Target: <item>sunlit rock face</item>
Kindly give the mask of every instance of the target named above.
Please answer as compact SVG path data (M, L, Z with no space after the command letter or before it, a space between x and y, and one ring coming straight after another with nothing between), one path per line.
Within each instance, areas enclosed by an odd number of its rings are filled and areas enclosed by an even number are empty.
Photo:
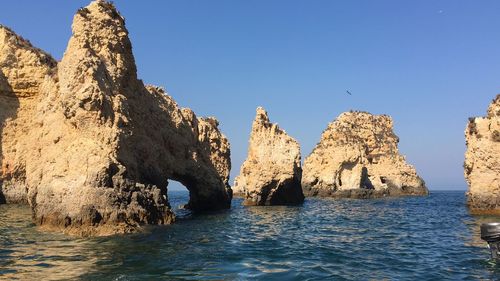
M240 174L235 180L234 186L235 192L244 197L244 205L293 205L303 203L304 197L300 183L302 174L301 163L300 146L298 142L291 137L276 124L271 123L267 113L263 108L259 107L256 112L256 116L252 125L252 129L249 142L248 155L240 170Z
M398 149L399 138L393 133L393 121L388 115L374 115L364 112L347 112L341 114L336 120L329 124L313 151L305 160L303 168L302 186L306 196L317 196L363 198L410 195L427 195L428 191L423 180L417 174L415 169L405 161L404 156L400 155Z
M54 81L57 69L57 62L49 55L41 50L34 47L26 40L18 36L12 31L6 27L0 25L0 161L1 165L0 176L0 203L27 203L26 168L26 163L32 160L27 156L29 151L33 149L35 137L31 132L35 126L40 126L36 119L39 112L39 105L46 95L44 94Z
M228 184L230 165L230 150L227 138L220 132L216 118L198 118L190 109L182 109L160 88L152 86L147 87L137 78L135 61L124 20L112 4L104 1L96 1L76 13L72 27L73 33L63 58L59 63L6 28L0 28L0 125L1 147L0 202L28 202L33 209L35 222L45 229L80 235L103 235L135 231L147 224L169 224L175 220L167 198L168 179L179 181L190 191L190 201L187 206L196 211L230 208L232 194Z
M464 172L469 188L467 195L468 203L471 212L480 214L485 213L500 214L500 95L497 95L488 108L488 112L486 117L470 118L465 131L465 135L467 148L465 155Z

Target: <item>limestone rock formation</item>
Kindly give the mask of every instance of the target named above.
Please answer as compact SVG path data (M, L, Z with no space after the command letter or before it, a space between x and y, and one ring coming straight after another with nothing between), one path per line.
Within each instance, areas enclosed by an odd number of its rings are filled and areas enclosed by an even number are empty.
M467 148L465 155L464 174L469 186L469 190L467 194L468 205L472 213L483 214L500 214L500 95L498 94L489 107L487 117L470 118L465 133Z
M198 118L190 109L181 109L161 88L145 85L137 78L135 63L124 20L111 3L98 0L79 10L74 17L72 29L73 33L63 58L59 63L6 28L0 28L0 158L3 170L0 176L0 200L9 202L28 201L33 210L35 222L43 228L81 235L102 235L134 231L146 224L168 224L174 220L167 197L168 179L180 181L190 192L189 208L197 211L230 208L232 193L228 184L230 165L229 143L219 130L215 118Z
M304 162L302 184L306 196L321 196L359 198L367 198L389 196L414 195L427 195L428 191L423 180L417 174L414 168L406 162L404 156L400 155L398 149L399 138L393 133L393 120L387 115L374 115L363 112L347 112L340 115L334 122L330 123L322 135L320 141Z
M240 174L235 180L234 187L235 191L243 196L245 205L290 205L299 204L304 201L304 197L300 183L302 174L301 163L300 147L299 143L290 136L276 124L272 124L269 119L267 113L263 108L259 107L257 110L255 119L253 122L250 138L247 158L241 167Z
M1 165L0 178L0 203L27 203L27 191L24 183L26 176L25 162L30 161L26 156L34 141L28 133L36 125L33 118L37 113L37 107L42 98L42 93L50 83L57 69L57 62L49 55L41 50L34 47L27 41L17 35L6 27L0 25L0 161Z

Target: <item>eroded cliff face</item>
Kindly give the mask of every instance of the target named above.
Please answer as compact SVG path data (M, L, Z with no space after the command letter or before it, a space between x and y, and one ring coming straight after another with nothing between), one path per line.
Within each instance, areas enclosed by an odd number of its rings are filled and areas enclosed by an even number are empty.
M361 198L408 195L427 195L428 191L423 180L417 174L414 168L406 162L404 157L398 153L398 144L399 140L393 131L393 120L387 115L374 115L363 112L347 112L340 115L334 122L330 123L322 135L320 141L309 156L304 160L302 186L306 196L323 196Z
M21 47L6 43L20 41L19 37L11 33L14 39L0 41L2 72L0 101L2 122L2 194L6 199L16 197L10 194L25 194L34 212L35 222L43 228L81 235L103 235L135 231L145 224L168 224L175 220L167 199L168 179L176 180L185 185L190 192L189 207L196 211L229 208L232 195L228 183L230 164L228 140L218 129L218 122L213 118L198 118L190 109L182 109L160 87L146 86L137 78L134 58L124 21L111 3L96 1L78 11L73 20L73 33L63 58L57 65L48 55L24 42ZM19 84L19 72L31 83L29 91L23 90L18 93L30 93L30 106L22 106L24 97L16 92ZM19 57L19 52L26 52L26 62L4 59L12 56ZM15 69L16 75L9 74L8 69Z
M266 112L263 108L259 107L252 125L247 158L241 167L240 174L235 180L234 186L235 192L243 196L245 205L290 205L299 204L304 201L304 197L300 183L302 175L301 163L300 146L297 141L292 138L276 124L271 123Z
M487 117L470 118L465 133L467 149L465 154L464 173L469 186L469 190L467 194L468 205L472 213L481 214L500 214L500 95L497 95L489 107Z
M33 119L37 112L37 106L44 97L43 93L53 80L57 69L57 62L49 55L33 46L26 40L18 36L8 28L0 25L0 161L1 165L0 178L0 203L27 203L26 171L25 166L30 159L26 157L31 148L32 135L29 134L35 124Z

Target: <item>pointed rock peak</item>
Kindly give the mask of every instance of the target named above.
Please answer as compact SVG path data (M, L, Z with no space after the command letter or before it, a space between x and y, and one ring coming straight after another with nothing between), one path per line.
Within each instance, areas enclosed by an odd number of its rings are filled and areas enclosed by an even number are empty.
M240 170L240 174L235 180L235 185L234 189L236 193L244 195L245 198L244 205L293 205L302 203L304 199L303 193L300 184L302 171L301 166L300 146L296 140L291 137L283 130L279 128L277 124L270 123L267 113L262 107L258 107L256 111L256 117L253 123L249 142L248 155Z
M259 106L256 110L256 114L255 121L257 122L266 123L270 122L269 119L268 114L264 108Z
M66 81L69 85L76 83L73 78L79 75L82 71L82 69L93 68L92 72L101 71L97 76L106 77L110 77L112 82L110 88L115 90L126 88L137 81L136 67L134 57L132 53L132 47L125 24L124 18L119 14L114 5L106 1L95 1L86 7L79 9L74 17L72 28L73 33L61 63L60 72L61 79Z
M500 94L496 96L496 97L492 102L489 107L488 112L488 117L493 118L491 117L500 116Z
M272 123L269 118L267 111L262 107L258 107L256 110L256 116L254 122L253 120L252 128L252 132L256 132L264 130L270 130L272 134L286 134L286 132L282 129L281 129L277 123Z
M125 26L125 21L114 6L114 5L106 1L97 0L93 2L86 7L79 9L74 17L72 27L73 33L73 37L83 37L81 41L89 47L95 47L96 45L100 45L106 48L106 45L102 44L104 40L114 43L110 48L114 48L113 51L122 53L131 49L130 42L128 38L128 32ZM123 49L116 49L118 43L124 44Z
M122 24L124 24L124 19L119 13L113 3L107 1L101 0L97 0L92 2L86 7L79 9L78 14L84 17L91 15L95 17L107 18L107 17L111 19L116 20Z

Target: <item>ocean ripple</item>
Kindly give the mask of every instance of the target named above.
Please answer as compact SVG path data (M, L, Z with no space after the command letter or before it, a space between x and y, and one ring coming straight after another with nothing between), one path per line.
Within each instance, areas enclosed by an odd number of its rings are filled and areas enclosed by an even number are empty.
M242 207L240 199L235 199L231 210L198 215L179 209L178 222L172 226L148 227L144 233L85 239L50 233L39 232L30 220L31 214L27 207L18 205L0 206L0 279L17 280L33 279L50 280L312 280L498 280L500 276L500 265L489 259L489 250L480 238L479 227L482 222L495 221L494 217L468 215L463 192L434 192L428 197L402 198L367 200L341 200L308 198L303 206L287 207ZM189 200L186 192L174 192L168 195L175 207Z

